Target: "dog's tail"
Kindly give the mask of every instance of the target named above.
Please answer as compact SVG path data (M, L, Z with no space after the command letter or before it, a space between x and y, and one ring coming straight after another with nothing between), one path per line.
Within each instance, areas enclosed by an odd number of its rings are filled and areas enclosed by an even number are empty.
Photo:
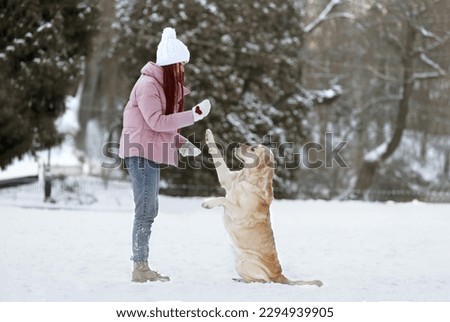
M296 281L292 281L287 278L283 275L282 275L276 280L274 280L274 282L283 284L292 285L298 285L302 286L309 285L314 285L319 287L323 286L322 280L321 282L320 280L304 281L300 280Z

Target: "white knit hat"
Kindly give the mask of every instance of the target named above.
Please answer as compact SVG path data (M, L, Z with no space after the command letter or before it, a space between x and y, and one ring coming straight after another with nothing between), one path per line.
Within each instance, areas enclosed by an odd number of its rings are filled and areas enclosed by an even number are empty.
M176 31L172 28L169 27L164 29L162 35L161 40L158 46L156 56L156 64L160 66L164 66L182 62L188 62L190 58L190 54L187 47L179 40L176 37Z

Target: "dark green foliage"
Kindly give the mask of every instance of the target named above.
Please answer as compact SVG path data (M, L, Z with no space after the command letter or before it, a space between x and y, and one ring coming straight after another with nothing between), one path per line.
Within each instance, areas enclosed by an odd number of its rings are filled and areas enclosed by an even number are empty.
M93 5L86 1L78 0L53 1L49 0L23 0L19 1L9 0L0 0L0 108L2 117L0 119L0 167L3 168L12 162L14 158L53 146L61 141L61 135L57 132L54 122L65 110L64 100L78 77L82 68L83 56L87 53L89 37L94 29L96 15Z

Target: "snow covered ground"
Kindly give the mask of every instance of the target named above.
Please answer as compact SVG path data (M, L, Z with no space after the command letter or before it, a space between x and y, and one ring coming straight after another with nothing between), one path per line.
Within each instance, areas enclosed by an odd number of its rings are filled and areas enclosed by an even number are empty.
M122 183L112 183L106 190L99 181L89 179L81 189L83 194L95 196L97 201L89 205L78 205L76 199L62 198L55 204L42 203L43 192L38 184L0 190L0 301L252 301L256 302L273 301L450 301L450 205L413 202L409 204L275 200L272 206L272 217L278 252L285 274L292 279L321 279L324 283L323 288L264 284L246 284L234 282L233 254L223 225L221 209L205 210L200 207L203 198L179 198L160 196L160 215L155 222L151 243L151 263L154 268L171 277L171 283L131 284L130 241L133 205L130 185Z

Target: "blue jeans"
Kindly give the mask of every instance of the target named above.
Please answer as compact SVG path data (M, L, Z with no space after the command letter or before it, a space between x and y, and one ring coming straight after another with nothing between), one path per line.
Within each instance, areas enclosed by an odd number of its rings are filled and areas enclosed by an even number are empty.
M124 161L131 179L135 206L135 212L132 235L132 250L133 256L130 258L135 262L147 261L149 256L149 241L153 222L158 213L158 202L160 175L160 170L159 165L151 161L141 157L126 157Z

